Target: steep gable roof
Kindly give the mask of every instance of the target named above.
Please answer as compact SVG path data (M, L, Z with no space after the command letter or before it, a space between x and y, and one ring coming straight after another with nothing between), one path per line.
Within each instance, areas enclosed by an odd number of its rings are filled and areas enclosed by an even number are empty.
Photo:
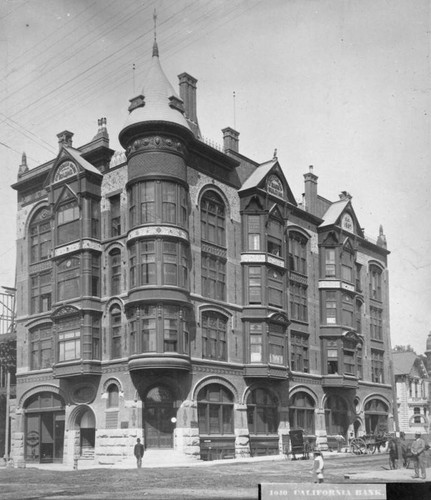
M393 352L392 354L394 371L394 375L417 375L423 377L429 376L423 362L419 356L413 352L409 351L407 352Z

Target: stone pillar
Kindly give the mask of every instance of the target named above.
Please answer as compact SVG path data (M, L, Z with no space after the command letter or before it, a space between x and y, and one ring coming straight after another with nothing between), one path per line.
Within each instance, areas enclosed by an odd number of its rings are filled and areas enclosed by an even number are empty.
M235 458L243 458L250 457L250 439L247 420L247 405L243 404L234 404L234 416L235 438Z
M325 420L325 413L324 409L316 408L315 411L315 427L316 441L316 445L320 450L324 451L328 450L327 435Z
M197 411L197 402L190 400L184 400L178 409L176 427L174 431L174 448L183 453L200 459L200 444Z
M286 405L279 408L280 421L278 429L279 441L279 454L287 454L290 446L289 443L290 421L289 423L289 409Z
M25 456L24 429L24 420L23 411L21 408L17 408L15 411L10 413L11 419L11 441L10 458L13 460L14 464L17 464L25 461Z

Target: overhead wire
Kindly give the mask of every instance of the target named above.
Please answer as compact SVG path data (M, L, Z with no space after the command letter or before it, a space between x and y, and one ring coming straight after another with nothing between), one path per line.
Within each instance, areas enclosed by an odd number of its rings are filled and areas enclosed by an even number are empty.
M56 92L75 81L96 68L101 64L114 57L127 49L151 32L149 29L148 32L140 35L129 41L116 51L103 58L73 77L31 103L30 106L34 106L46 99ZM236 15L236 11L241 10L240 5L228 11L228 16L222 24L218 23L214 24L214 18L211 18L211 12L203 13L193 25L200 27L193 32L195 33L204 31L206 35L209 31L201 28L209 25L214 26L211 31L215 31L220 26L232 20ZM181 50L181 47L186 47L194 43L194 39L187 39L187 42L175 40L169 35L175 31L176 23L171 26L166 26L165 36L168 41L167 45L164 49L165 57L170 57L171 50L173 54ZM126 72L120 80L118 77L118 73L112 76L115 78L117 85L111 89L111 93L115 89L130 77ZM88 99L93 99L88 92L93 86L99 86L100 91L99 79L89 85L85 88ZM75 96L80 94L82 103L82 87L76 91ZM175 12L165 23L166 24L179 13ZM19 115L21 111L18 111L10 116ZM104 76L105 86L107 85L106 80L107 76ZM44 108L44 116L46 116L46 108ZM180 14L185 8L179 10ZM54 107L54 114L57 108L58 107ZM214 7L213 11L217 10ZM206 24L205 19L208 21Z

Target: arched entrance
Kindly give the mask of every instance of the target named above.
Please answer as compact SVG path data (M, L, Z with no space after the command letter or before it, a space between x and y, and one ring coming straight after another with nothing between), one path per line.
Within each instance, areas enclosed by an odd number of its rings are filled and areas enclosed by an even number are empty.
M344 399L337 395L332 395L327 398L325 406L325 419L327 434L332 436L336 435L340 435L347 439L347 432L349 423L348 420L348 411L347 404Z
M173 448L173 433L175 426L175 420L173 420L176 414L176 410L174 407L174 398L172 393L166 386L156 386L149 390L144 400L144 407L143 416L144 422L145 442L147 448Z
M86 458L90 458L94 457L95 439L95 433L96 429L94 413L90 408L86 408L81 415L77 420L77 424L80 429L80 456Z
M60 396L51 392L41 392L34 395L26 401L24 405L25 419L25 458L27 462L54 463L52 462L61 463L63 459L64 436L65 424L65 406L64 402Z
M370 399L365 405L365 418L366 434L383 434L388 432L388 419L389 409L388 405L379 399Z

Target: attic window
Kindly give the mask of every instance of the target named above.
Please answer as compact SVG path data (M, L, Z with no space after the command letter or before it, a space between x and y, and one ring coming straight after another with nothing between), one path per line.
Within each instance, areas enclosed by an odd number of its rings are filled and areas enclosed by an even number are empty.
M70 177L76 174L77 173L77 169L76 165L72 162L70 161L65 161L67 162L62 163L57 170L57 171L54 178L54 182L60 181Z
M272 175L268 177L267 182L267 192L274 195L279 197L283 197L284 194L282 182L280 180L276 175Z
M130 99L130 105L128 109L129 112L131 112L135 109L140 107L144 107L145 103L145 100L143 95L139 95L134 98Z

